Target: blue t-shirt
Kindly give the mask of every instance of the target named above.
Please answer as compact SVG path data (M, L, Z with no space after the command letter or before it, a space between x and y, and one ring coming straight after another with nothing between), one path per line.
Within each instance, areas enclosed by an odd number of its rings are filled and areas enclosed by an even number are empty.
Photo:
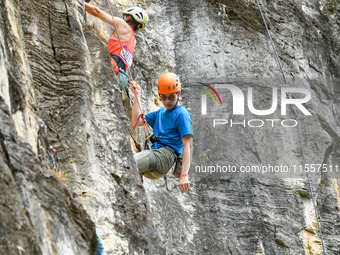
M153 132L159 139L163 143L173 148L179 155L182 153L183 147L182 138L186 135L193 135L193 129L191 116L190 114L183 105L178 105L174 110L168 110L164 107L158 110L145 115L145 118L149 125L153 128ZM155 142L152 147L153 149L157 149L164 146Z

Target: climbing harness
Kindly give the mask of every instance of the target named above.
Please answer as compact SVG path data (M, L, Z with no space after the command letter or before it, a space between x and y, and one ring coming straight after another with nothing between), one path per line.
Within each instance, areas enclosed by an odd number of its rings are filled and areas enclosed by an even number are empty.
M47 137L47 127L45 123L39 118L38 117L40 135L45 145L47 154L48 154L51 159L53 165L53 169L55 173L59 173L60 172L59 169L56 159L57 158L56 151L51 145L50 147Z
M126 88L127 90L126 86L130 81L130 77L128 73L126 71L126 67L129 67L130 69L132 62L132 56L129 50L128 49L125 51L130 53L128 54L130 57L129 63L126 63L122 54L118 55L111 54L111 60L115 74L117 75L118 84L121 89L122 89ZM125 46L124 44L123 48Z
M320 217L317 210L312 184L311 179L309 175L309 172L307 170L307 176L311 195L313 204L314 211L316 216L319 233L319 237L322 245L324 255L326 255L326 247L323 238L321 228ZM256 0L260 13L268 35L270 39L273 49L275 53L276 57L278 63L283 77L285 82L285 86L287 87L288 86L288 82L287 80L284 72L277 52L270 33L268 28L260 5L258 0ZM304 163L305 165L306 161L303 145L301 133L301 131L298 124L297 127L299 140L301 148ZM292 110L293 110L296 121L298 119L298 115L295 106L291 105ZM287 92L287 94L291 99L291 94Z

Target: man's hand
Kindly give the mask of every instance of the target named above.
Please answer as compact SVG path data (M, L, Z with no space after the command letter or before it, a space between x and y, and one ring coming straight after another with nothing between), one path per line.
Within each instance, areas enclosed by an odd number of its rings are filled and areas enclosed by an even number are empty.
M188 176L186 175L181 175L179 181L179 188L182 194L186 192L187 190L188 192L189 186Z
M132 80L130 83L131 84L130 88L135 94L139 96L141 92L141 88L140 87L136 82Z

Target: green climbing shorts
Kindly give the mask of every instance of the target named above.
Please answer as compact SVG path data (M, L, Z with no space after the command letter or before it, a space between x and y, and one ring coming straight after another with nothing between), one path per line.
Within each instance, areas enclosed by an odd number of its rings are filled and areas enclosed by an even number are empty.
M156 170L148 170L149 166L150 156L149 157L150 151L151 150L144 150L140 152L135 154L134 156L138 166L139 172L141 174L147 178L152 179L157 179L162 177L166 175L169 171L173 165L175 161L175 156L173 152L169 149L165 147L161 147L161 148L153 150L156 158L157 160L157 165Z

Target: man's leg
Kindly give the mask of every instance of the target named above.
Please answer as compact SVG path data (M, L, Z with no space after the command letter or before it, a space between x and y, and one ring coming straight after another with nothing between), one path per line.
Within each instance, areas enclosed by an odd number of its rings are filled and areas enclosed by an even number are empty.
M166 175L173 165L173 164L175 160L175 156L170 150L165 148L166 147L161 147L161 148L154 150L153 150L157 161L157 165L156 170L149 170L150 164L150 150L144 150L138 153L134 156L138 166L139 172L139 173L143 174L146 178L152 179L156 179L160 178L165 175Z
M162 147L154 151L155 155L157 159L157 166L156 171L164 175L166 175L169 171L173 165L175 161L175 156L171 150L164 147Z
M135 154L134 157L137 163L137 166L139 170L139 173L143 174L144 173L149 170L149 160L150 162L149 155L150 151L148 150L142 150L142 151Z

